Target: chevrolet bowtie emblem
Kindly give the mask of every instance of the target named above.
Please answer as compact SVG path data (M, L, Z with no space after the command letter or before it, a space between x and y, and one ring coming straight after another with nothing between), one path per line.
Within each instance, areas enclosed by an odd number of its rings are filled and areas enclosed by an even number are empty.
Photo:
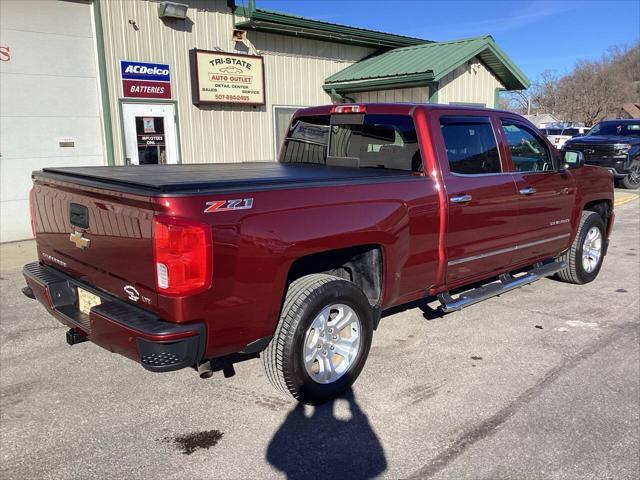
M74 243L77 248L84 249L89 248L91 241L90 239L83 237L83 233L74 231L70 235L70 236L69 240L73 243Z

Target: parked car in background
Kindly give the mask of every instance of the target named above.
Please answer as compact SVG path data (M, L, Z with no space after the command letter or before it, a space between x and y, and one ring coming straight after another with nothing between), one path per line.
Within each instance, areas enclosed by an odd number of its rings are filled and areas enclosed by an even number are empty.
M547 128L541 129L542 133L546 136L552 145L559 149L563 147L566 141L575 136L585 135L590 129L589 127L582 127L584 126L577 127L571 126L573 127Z
M278 389L308 404L328 401L352 385L362 369L383 310L436 295L445 312L454 311L553 274L572 284L593 282L602 266L614 218L611 174L599 168L584 166L581 152L557 152L530 122L510 112L443 105L359 104L314 107L295 112L276 163L47 168L34 173L31 207L39 261L24 266L25 295L41 302L53 316L70 328L66 338L70 345L87 340L138 362L149 371L164 372L192 366L205 378L220 369L230 376L233 362L261 355L269 381Z
M564 144L564 149L583 152L586 164L601 166L612 172L618 185L628 189L638 189L640 185L640 119L618 119L616 120L605 120L595 125L586 135L572 138Z

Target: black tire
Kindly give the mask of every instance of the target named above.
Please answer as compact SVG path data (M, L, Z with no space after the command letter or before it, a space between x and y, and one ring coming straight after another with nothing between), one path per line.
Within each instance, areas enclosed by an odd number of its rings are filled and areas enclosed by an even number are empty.
M288 288L279 322L272 340L262 355L263 363L267 376L276 389L286 394L290 394L300 402L310 404L320 404L333 399L352 385L362 370L370 349L373 330L373 321L372 310L364 293L353 283L334 276L323 274L312 274L293 281ZM306 333L313 321L323 308L336 303L347 305L355 312L361 323L360 346L348 370L339 378L331 383L322 384L317 382L308 375L303 360L304 342Z
M564 282L576 284L585 284L594 280L597 276L601 268L604 257L606 236L604 222L598 213L591 211L583 211L578 229L578 232L570 249L558 259L568 264L565 269L557 273L557 277ZM589 230L594 227L599 228L602 240L602 249L598 264L591 272L586 271L583 265L582 258L584 242Z
M633 190L640 188L640 159L635 159L631 166L631 173L619 180L619 185L625 188Z

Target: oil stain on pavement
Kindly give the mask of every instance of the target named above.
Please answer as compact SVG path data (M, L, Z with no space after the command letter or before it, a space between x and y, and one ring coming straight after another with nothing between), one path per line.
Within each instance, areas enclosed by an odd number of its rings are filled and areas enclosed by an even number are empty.
M164 441L168 443L173 443L181 449L183 454L190 455L200 449L208 449L216 445L223 436L223 433L217 430L208 430L210 431L195 432L174 437L165 437Z

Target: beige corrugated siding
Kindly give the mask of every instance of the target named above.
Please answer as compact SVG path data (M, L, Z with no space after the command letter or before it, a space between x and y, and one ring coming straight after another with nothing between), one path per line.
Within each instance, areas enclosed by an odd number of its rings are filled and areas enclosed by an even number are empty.
M379 102L381 103L398 102L429 103L429 90L427 86L422 86L420 87L404 88L388 90L382 90L363 92L356 92L348 94L347 95L355 99L356 102Z
M438 103L445 104L457 102L462 103L479 103L483 104L487 107L494 108L495 92L496 88L504 88L503 85L491 71L486 68L485 65L476 58L474 58L454 70L441 79L439 83L438 98Z
M170 64L173 96L177 103L182 163L233 162L256 160L274 160L273 105L308 106L331 103L331 98L321 89L324 79L373 52L367 48L258 32L248 32L247 36L256 51L235 50L236 43L231 40L234 18L225 0L189 0L188 21L164 22L157 17L158 2L145 0L110 0L101 2L105 37L105 45L114 138L114 154L117 165L124 163L124 158L119 99L122 95L119 67L119 60L141 61ZM197 106L192 105L189 51L194 48L263 55L265 60L266 105L258 107L233 105ZM134 29L129 20L135 21L138 30Z

